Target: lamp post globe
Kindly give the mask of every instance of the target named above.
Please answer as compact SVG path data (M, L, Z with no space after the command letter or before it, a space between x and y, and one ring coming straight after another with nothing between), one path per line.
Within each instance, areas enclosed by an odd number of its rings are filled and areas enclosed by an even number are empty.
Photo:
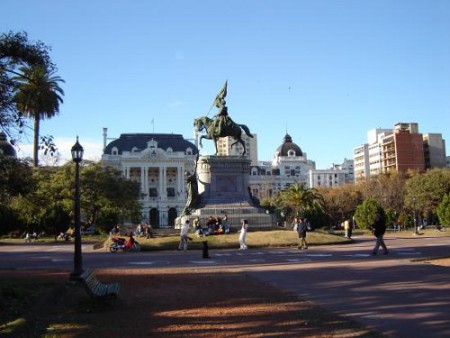
M78 143L78 135L76 142L71 150L72 158L75 163L75 177L74 210L75 237L74 250L74 269L70 276L70 280L78 280L80 276L83 272L82 265L82 257L81 234L80 207L80 187L79 170L79 166L83 158L84 148Z
M76 142L71 149L72 158L75 163L79 163L81 162L83 157L84 149L80 144L78 140L78 135L77 137Z

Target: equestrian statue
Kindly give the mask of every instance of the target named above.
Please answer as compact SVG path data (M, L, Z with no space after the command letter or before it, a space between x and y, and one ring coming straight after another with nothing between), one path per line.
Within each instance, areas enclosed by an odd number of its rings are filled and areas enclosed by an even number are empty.
M242 144L243 151L241 155L244 156L246 153L246 147L244 142L241 137L243 129L247 136L253 138L248 127L243 124L237 124L229 117L225 99L227 92L227 80L223 87L216 97L213 104L219 109L213 120L207 116L200 117L194 120L194 126L197 131L201 131L206 130L206 134L201 136L199 142L201 148L203 139L213 140L215 145L216 155L218 154L217 144L218 138L231 137L236 141L230 145L232 147L238 143Z

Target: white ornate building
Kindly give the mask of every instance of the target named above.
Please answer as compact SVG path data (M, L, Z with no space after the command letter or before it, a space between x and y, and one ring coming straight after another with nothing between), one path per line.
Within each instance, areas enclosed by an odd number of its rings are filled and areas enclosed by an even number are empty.
M140 183L140 202L142 206L142 217L144 221L149 222L154 228L173 226L176 218L180 215L186 203L185 182L185 172L193 172L195 161L198 151L195 145L178 134L121 134L119 138L106 145L107 135L104 131L104 152L102 156L102 163L112 166L122 171L124 177Z
M309 186L309 171L315 169L315 162L311 161L307 159L307 154L303 152L298 145L293 142L290 135L286 134L281 145L276 150L272 162L259 162L258 166L252 166L250 170L250 178L249 182L252 195L260 199L267 197L275 196L280 191L285 189L295 182L304 183Z

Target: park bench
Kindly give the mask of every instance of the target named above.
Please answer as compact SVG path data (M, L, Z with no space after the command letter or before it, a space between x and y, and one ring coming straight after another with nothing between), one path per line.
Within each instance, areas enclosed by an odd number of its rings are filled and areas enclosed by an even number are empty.
M96 299L113 298L117 298L119 291L120 286L119 283L113 283L105 284L99 281L95 274L94 270L86 270L80 275L80 279L85 287L88 293L91 297Z

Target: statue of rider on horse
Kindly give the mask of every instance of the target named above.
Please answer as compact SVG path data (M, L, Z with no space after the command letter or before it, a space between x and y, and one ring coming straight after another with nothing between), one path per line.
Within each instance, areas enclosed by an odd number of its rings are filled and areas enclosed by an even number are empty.
M206 135L202 135L200 138L200 146L202 146L202 138L214 140L216 152L216 156L218 152L217 145L217 139L230 136L236 140L231 146L232 147L239 142L243 148L242 156L244 156L246 152L245 142L241 138L242 131L243 129L247 136L252 138L250 131L246 125L236 123L229 117L225 99L227 92L227 80L223 87L217 95L213 104L219 109L214 119L211 119L206 116L201 117L194 120L194 125L198 131L206 130Z

